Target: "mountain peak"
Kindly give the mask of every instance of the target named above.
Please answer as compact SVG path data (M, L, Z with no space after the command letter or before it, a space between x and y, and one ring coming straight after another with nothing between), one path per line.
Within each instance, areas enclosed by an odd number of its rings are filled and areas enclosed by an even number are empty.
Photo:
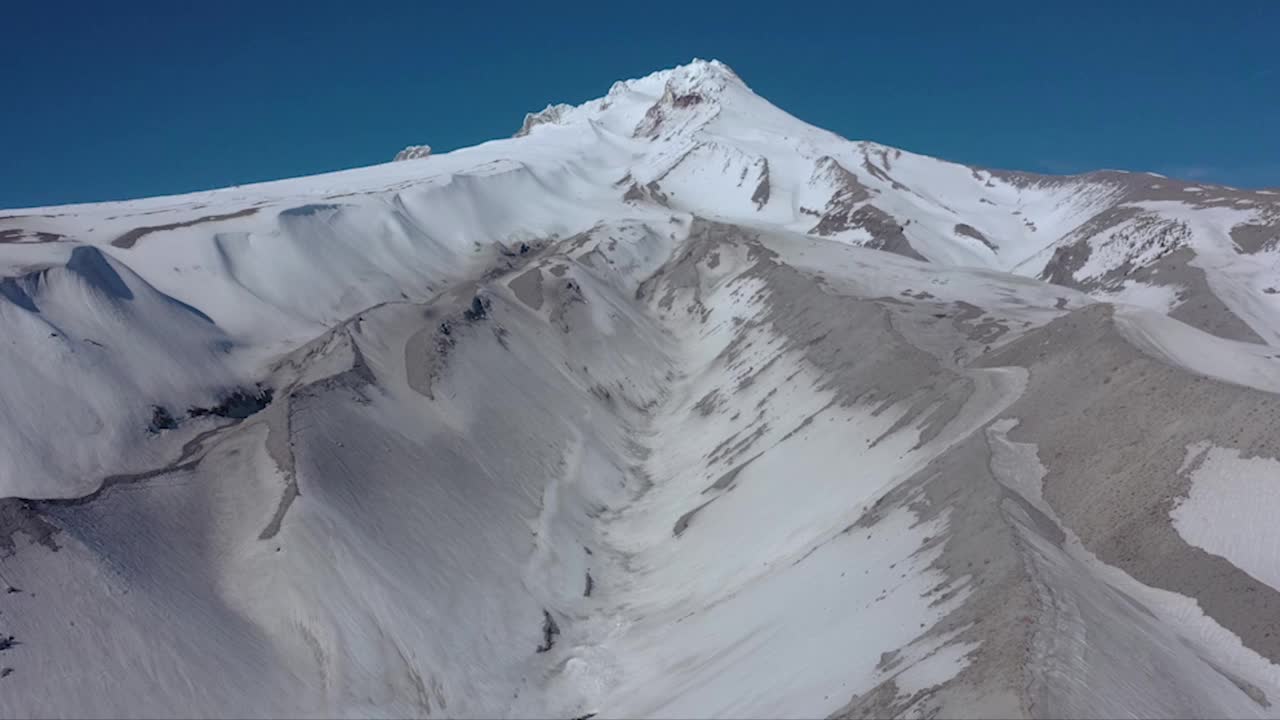
M711 92L722 90L731 82L742 84L741 78L726 64L718 60L704 60L696 58L689 63L656 73L656 75L665 76L667 84L686 90L700 90Z
M743 84L741 78L726 64L718 60L706 60L695 58L688 63L653 72L643 77L615 82L607 95L615 97L630 90L647 90L652 93L670 84L676 89L712 92L722 90L731 82Z
M575 106L564 103L549 104L541 111L527 114L516 137L528 135L536 126L547 124L568 125L587 120L598 120L605 111L617 110L619 105L633 107L638 103L644 104L640 112L653 111L660 106L686 110L697 105L715 105L729 88L736 86L750 94L750 90L728 65L718 60L705 60L696 58L687 64L654 72L642 77L614 82L605 96ZM644 136L651 130L652 120L648 124L632 122L636 136Z

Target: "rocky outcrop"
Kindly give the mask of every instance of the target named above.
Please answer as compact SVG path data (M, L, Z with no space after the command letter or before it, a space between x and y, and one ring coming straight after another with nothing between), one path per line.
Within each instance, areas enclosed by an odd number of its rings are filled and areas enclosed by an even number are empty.
M426 158L431 155L432 149L429 145L411 145L398 152L393 159L393 161L401 161Z

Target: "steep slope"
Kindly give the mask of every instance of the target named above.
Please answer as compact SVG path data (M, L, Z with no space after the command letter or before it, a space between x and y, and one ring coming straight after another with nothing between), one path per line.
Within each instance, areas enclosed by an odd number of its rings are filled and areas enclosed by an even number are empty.
M982 716L1275 717L1280 688L1280 581L1271 570L1280 541L1270 523L1280 379L1271 293L1278 197L1117 172L1055 178L969 168L828 134L773 108L720 62L700 62L615 85L601 100L530 114L516 138L342 173L166 198L7 212L0 220L0 324L8 373L0 392L0 583L0 712L15 716L881 717Z

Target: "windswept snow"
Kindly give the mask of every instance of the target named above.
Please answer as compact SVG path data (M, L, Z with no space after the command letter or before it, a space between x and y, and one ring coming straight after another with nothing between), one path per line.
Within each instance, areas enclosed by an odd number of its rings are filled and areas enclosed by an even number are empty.
M180 196L0 212L0 423L0 714L13 716L854 717L1280 717L1280 591L1273 521L1280 454L1280 331L1276 196L1112 170L1062 178L967 167L817 130L768 103L722 62L698 62L615 84L602 99L530 113L514 137L442 154L412 145L387 165Z

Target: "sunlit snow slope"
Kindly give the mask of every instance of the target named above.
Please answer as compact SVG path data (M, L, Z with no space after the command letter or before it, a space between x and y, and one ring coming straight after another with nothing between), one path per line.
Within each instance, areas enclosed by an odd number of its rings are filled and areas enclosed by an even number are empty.
M306 178L129 202L3 211L0 224L0 588L0 714L7 716L856 717L1280 717L1280 492L1280 272L1280 196L1116 171L1059 178L971 168L837 136L802 123L757 96L722 63L698 62L615 85L603 99L531 113L515 137L445 154L401 153L400 162Z

